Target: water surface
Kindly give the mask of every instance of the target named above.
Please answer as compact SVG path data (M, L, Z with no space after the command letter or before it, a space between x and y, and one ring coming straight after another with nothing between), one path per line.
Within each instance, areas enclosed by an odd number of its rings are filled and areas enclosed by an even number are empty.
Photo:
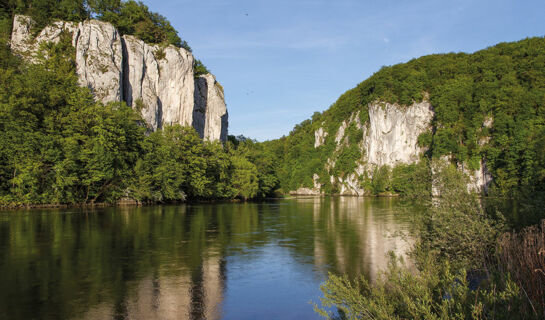
M347 273L352 277L363 274L372 280L386 264L388 251L404 254L412 243L405 235L415 219L410 211L400 209L397 199L339 197L335 198L304 198L258 203L235 203L93 209L40 210L0 212L0 319L318 319L310 302L318 302L321 295L319 286L327 278L327 272Z

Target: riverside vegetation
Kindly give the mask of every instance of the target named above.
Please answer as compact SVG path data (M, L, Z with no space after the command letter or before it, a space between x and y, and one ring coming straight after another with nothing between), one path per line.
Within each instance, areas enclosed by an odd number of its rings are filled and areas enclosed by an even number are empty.
M68 34L58 43L43 44L37 63L31 64L12 54L9 48L10 22L16 12L28 14L38 21L36 27L47 25L53 19L81 20L92 14L112 22L124 32L137 35L148 41L185 46L171 25L160 16L150 12L142 3L113 1L23 1L11 2L2 2L0 14L2 24L0 56L0 205L9 206L44 204L79 204L116 201L126 196L140 202L164 202L191 199L223 199L264 197L276 189L277 180L271 173L272 158L259 146L253 147L254 141L232 137L224 146L218 142L203 142L193 128L174 125L152 133L147 130L138 112L121 103L101 104L94 99L89 89L79 87L75 70L74 51ZM198 72L205 72L206 68L198 61L196 67Z
M326 137L322 147L314 147L314 132L321 127L332 133L349 117L358 111L362 123L366 122L368 104L377 100L405 106L428 98L436 111L431 130L419 136L419 145L427 150L418 163L376 168L359 182L372 194L391 192L414 198L427 207L418 227L419 240L413 252L417 272L406 270L394 256L390 267L376 283L370 285L364 277L355 281L332 274L324 287L324 306L337 306L340 318L401 319L470 319L544 318L544 229L536 227L510 233L504 232L538 223L542 217L545 195L545 38L535 38L502 44L471 54L431 55L383 69L342 96L327 110L296 126L288 136L259 144L243 137L230 137L227 143L203 142L193 128L169 125L153 133L146 129L138 112L121 103L100 104L88 89L79 87L75 71L74 52L68 37L56 44L45 44L37 63L30 64L13 55L8 46L12 18L15 13L29 14L36 22L36 31L56 19L79 21L92 17L110 22L125 34L133 34L150 43L169 44L190 49L165 18L148 10L142 3L131 1L36 0L32 1L1 1L0 10L0 206L110 202L126 197L142 202L164 202L191 199L221 199L266 197L278 190L285 193L302 186L311 187L313 174L318 173L326 193L335 193L337 186L330 182L329 176L343 176L354 171L361 156L362 129L352 126L346 128L349 144L337 151L333 133ZM433 179L431 167L444 155L475 169L484 158L493 178L490 195L518 200L515 210L489 199L482 201L467 191L465 177L451 165L446 165L442 173ZM441 199L431 201L432 181L440 189ZM198 73L207 73L206 68L198 59L195 66ZM334 153L337 160L333 169L325 166ZM492 128L481 125L489 118L494 120ZM329 317L328 310L317 307L319 312Z
M406 63L384 68L340 97L329 109L296 126L288 136L264 143L279 155L277 172L282 190L294 190L302 186L312 189L314 173L321 177L322 190L328 193L337 193L337 187L329 177L342 177L355 171L363 152L359 145L364 132L351 124L346 129L349 143L339 148L334 134L329 134L321 146L315 146L315 132L321 128L330 133L335 133L341 123L358 112L362 123L366 122L368 105L376 100L406 106L418 101L429 100L435 112L431 130L420 135L417 143L426 150L417 163L375 167L370 176L365 176L359 181L370 194L398 193L426 206L415 232L419 240L411 253L416 269L409 271L397 257L392 256L390 266L374 284L364 277L350 279L346 276L332 274L322 288L324 295L321 306L316 306L316 311L327 318L352 319L544 319L545 256L544 227L538 225L544 217L545 183L545 38L532 38L512 43L505 43L471 54L446 54L426 56ZM487 191L491 197L482 199L468 191L468 177L458 170L456 164L464 164L475 170L483 158L494 180ZM433 187L441 197L433 199L431 193ZM334 168L329 163L329 159L337 159ZM490 118L493 126L484 125ZM331 307L335 307L338 312L330 313Z
M0 131L0 200L3 205L17 205L62 203L73 204L103 202L112 202L122 197L130 197L139 201L170 201L190 199L231 198L239 197L245 199L267 195L274 189L276 180L268 175L270 162L264 154L255 154L248 146L252 141L222 144L218 142L203 142L193 128L174 125L152 133L148 133L138 113L123 103L113 103L106 105L96 102L88 89L79 87L75 73L71 45L67 40L46 47L47 57L42 57L41 63L27 64L11 54L5 43L1 46Z
M373 284L363 276L352 280L346 276L331 274L322 288L324 295L321 306L314 306L317 312L327 318L336 319L542 319L545 315L544 293L545 247L545 226L524 228L520 233L507 231L513 227L512 222L502 215L497 204L485 204L486 201L467 191L466 178L451 164L441 172L439 179L440 198L419 197L418 202L427 206L419 218L415 233L418 240L410 255L415 264L415 270L408 270L401 259L392 254L389 266ZM336 307L338 312L330 313L331 306ZM533 208L542 213L542 208Z

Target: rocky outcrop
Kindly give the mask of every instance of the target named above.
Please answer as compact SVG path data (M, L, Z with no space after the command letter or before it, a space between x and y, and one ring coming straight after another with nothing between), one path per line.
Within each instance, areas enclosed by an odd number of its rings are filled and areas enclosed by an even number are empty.
M488 189L493 180L492 176L488 169L484 160L481 160L479 166L478 170L471 170L466 166L462 164L458 164L458 169L466 175L468 176L469 180L467 187L468 191L477 193L482 194L486 194L488 191Z
M359 175L356 173L352 173L343 178L338 177L339 193L340 195L363 196L365 195L365 190L361 186Z
M358 146L361 151L361 158L356 161L356 169L351 173L346 173L339 177L330 175L330 184L335 185L340 195L349 195L362 196L367 193L362 186L362 182L367 178L372 178L375 169L384 166L394 167L400 164L410 164L418 162L425 149L418 146L418 137L423 133L432 130L431 125L434 115L433 107L426 98L421 102L406 106L381 102L376 102L368 104L368 122L360 123L359 111L355 112L347 119L341 123L334 137L336 148L331 157L326 160L325 168L329 173L334 169L339 155L350 143L346 131L352 124L363 134ZM486 163L483 159L478 170L469 170L464 164L458 165L458 169L469 177L468 191L480 193L486 193L493 179L486 167ZM324 144L327 133L321 127L315 131L315 149ZM316 186L312 189L302 188L297 191L311 192L316 195L320 193ZM483 128L491 128L494 119L486 118L483 124ZM443 157L441 161L447 164L452 162L450 157ZM439 192L437 186L433 184L431 193L435 194ZM488 143L489 137L482 138L482 144ZM436 172L441 169L432 167L432 176Z
M150 45L132 36L121 36L111 24L95 20L90 20L78 23L64 22L56 22L46 27L35 37L31 33L32 21L29 17L18 15L14 18L11 46L14 51L32 61L36 61L37 56L41 53L40 46L42 42L58 42L64 33L72 37L72 43L76 50L76 68L80 84L89 88L98 100L104 103L119 101L124 101L130 106L140 111L148 126L154 130L168 124L192 125L197 123L196 129L208 140L226 140L228 123L223 91L212 75L203 76L207 85L206 100L195 100L202 88L196 88L193 67L194 57L188 50L171 46ZM203 119L194 120L194 115L198 114L200 110L205 110Z
M487 170L486 161L482 159L479 164L479 168L475 170L470 169L465 163L458 163L454 166L454 162L452 155L444 155L437 159L431 162L432 189L432 194L435 198L441 196L444 185L442 185L441 176L440 174L447 166L452 165L465 175L467 183L467 191L469 192L486 195L493 180L492 174Z
M155 129L167 124L191 125L193 121L194 97L195 87L193 73L193 65L194 59L191 53L184 49L171 46L163 47L156 45L148 45L143 41L132 36L123 36L126 63L124 75L125 91L125 100L129 106L138 107L147 123Z
M160 72L159 65L155 57L156 52L155 47L148 45L141 40L131 36L123 36L123 43L124 55L126 58L126 62L124 66L124 81L126 85L124 88L124 99L129 106L140 109L142 116L148 125L155 129L161 127L162 123L162 104L158 95Z
M315 131L315 142L314 147L317 148L324 144L325 142L325 138L326 138L328 134L323 128L324 127L320 127L319 129Z
M195 107L193 115L193 125L202 138L212 141L217 140L225 141L227 138L228 116L227 109L225 104L223 88L216 80L214 76L210 74L206 74L198 77L196 80L195 99Z
M313 177L313 188L308 188L302 187L294 191L290 191L290 195L311 196L316 196L323 195L323 193L321 190L321 185L319 182L320 177L316 174L314 174Z
M112 101L122 101L122 65L123 61L121 41L120 36L116 29L110 24L94 20L86 21L78 24L70 22L56 22L44 28L37 36L33 37L31 31L32 21L29 17L16 15L14 19L11 46L14 51L35 62L41 52L40 47L42 43L51 42L58 43L64 33L72 39L72 44L76 49L76 70L79 79L80 85L88 87L99 100L105 103Z
M364 138L365 144L365 152L368 164L380 167L386 165L392 167L400 163L410 164L418 161L423 150L418 145L418 136L424 132L430 129L430 124L434 115L431 105L428 100L405 107L386 103L374 103L369 105L369 124L366 137Z
M117 30L110 24L94 20L90 20L79 24L76 30L67 28L73 35L73 42L76 48L76 68L80 83L80 85L89 87L97 99L105 103L113 101L121 101L123 92L122 68L123 60L121 39Z
M360 123L359 111L352 114L349 119L342 122L335 136L336 149L337 154L347 143L345 131L353 122L361 131L363 138L359 145L362 156L354 172L341 177L331 177L331 183L337 185L340 194L362 196L367 192L361 186L361 181L360 177L365 176L371 177L375 168L383 166L393 167L401 163L408 164L417 162L424 150L418 146L418 136L424 132L431 129L430 125L434 115L433 109L429 101L425 100L408 106L403 106L380 102L368 104L368 122L364 124ZM329 158L325 169L331 170L335 165L336 161Z
M23 54L27 52L30 48L31 35L31 31L32 21L30 17L26 16L19 15L15 15L13 25L11 39L11 49L19 54Z

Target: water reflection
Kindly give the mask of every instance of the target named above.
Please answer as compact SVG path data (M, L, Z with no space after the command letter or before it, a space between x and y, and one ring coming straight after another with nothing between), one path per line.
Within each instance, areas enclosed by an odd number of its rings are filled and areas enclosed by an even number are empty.
M320 297L319 286L329 271L354 275L363 274L373 280L387 262L386 253L390 250L403 255L412 244L398 235L410 227L412 216L405 211L401 214L396 199L367 199L344 197L340 198L312 198L265 203L197 205L135 208L112 208L97 210L60 210L0 213L0 319L252 319L259 318L316 319L309 301Z

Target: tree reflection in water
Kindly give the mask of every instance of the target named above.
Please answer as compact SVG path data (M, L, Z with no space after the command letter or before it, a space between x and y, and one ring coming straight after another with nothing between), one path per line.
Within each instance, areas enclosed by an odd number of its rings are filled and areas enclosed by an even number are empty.
M387 262L386 253L391 250L402 255L410 248L412 241L399 236L398 232L406 232L411 225L412 214L399 210L397 199L366 199L351 197L336 198L304 198L263 203L221 204L111 208L91 210L52 210L5 212L0 214L0 318L21 319L39 318L44 319L202 319L241 318L253 316L271 317L267 296L275 297L275 316L286 318L315 316L308 301L319 296L319 285L328 271L357 275L363 273L373 280ZM260 282L266 283L266 290L251 290L249 286L259 287Z

